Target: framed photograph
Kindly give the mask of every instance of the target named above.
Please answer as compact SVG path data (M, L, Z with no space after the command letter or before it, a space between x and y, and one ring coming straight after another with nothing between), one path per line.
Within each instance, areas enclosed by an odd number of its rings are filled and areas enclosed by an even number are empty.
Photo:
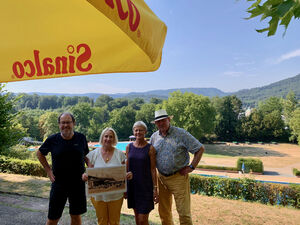
M87 168L86 172L87 172L88 177L87 186L87 195L90 196L95 196L106 193L111 193L126 192L126 169L125 165L121 165L123 166L112 167L98 168Z

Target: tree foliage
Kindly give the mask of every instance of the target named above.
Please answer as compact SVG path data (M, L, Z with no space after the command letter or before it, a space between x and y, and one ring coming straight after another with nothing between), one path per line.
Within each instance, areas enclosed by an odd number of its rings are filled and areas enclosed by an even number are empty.
M8 152L10 147L16 144L18 139L22 137L24 134L24 130L14 119L15 115L17 115L12 112L13 110L13 102L12 100L8 100L9 98L9 93L4 92L4 85L0 83L0 154L5 154L5 152Z
M220 99L221 98L215 98L214 100L214 104L217 112L215 132L219 140L228 141L237 140L239 127L240 126L239 115L242 111L242 102L235 96L227 96Z
M136 112L136 121L143 121L147 126L148 130L146 136L146 137L150 137L153 132L155 132L156 129L155 124L152 123L155 111L155 104L150 103L142 105L140 110Z
M292 19L299 19L300 15L300 0L246 0L250 2L255 2L248 8L247 12L251 14L247 19L249 19L260 16L261 20L265 20L266 18L270 18L268 27L260 29L255 30L260 33L264 32L268 32L268 36L271 36L275 34L277 29L278 25L284 26L285 30L284 35Z
M172 93L170 98L166 101L163 102L162 107L166 109L169 115L173 115L172 124L179 127L183 128L190 132L193 136L200 140L204 140L213 133L214 129L215 110L211 103L209 98L201 95L197 95L192 93L187 93L187 92L183 94L179 91Z
M57 118L58 120L59 113L57 112L53 112L49 111L40 116L39 121L39 126L41 134L42 138L43 136L43 141L48 137L51 135L59 132L58 122Z
M136 112L135 111L132 107L128 106L125 106L120 109L116 109L111 112L110 116L110 120L107 122L106 126L114 128L118 135L119 139L125 139L127 140L132 133L132 127L135 121Z
M297 108L293 113L292 117L290 121L290 126L292 133L292 134L296 139L297 137L298 144L300 144L300 108Z

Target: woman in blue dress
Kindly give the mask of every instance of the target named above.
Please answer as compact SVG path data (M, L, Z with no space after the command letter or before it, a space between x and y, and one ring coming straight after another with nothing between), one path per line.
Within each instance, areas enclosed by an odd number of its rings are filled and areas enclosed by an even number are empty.
M141 121L137 121L133 126L133 133L136 139L135 141L126 146L126 151L127 161L126 161L128 170L133 174L132 179L128 181L127 196L128 204L128 208L133 208L137 225L148 225L148 219L150 211L154 209L154 202L158 203L157 181L156 168L156 152L153 146L145 140L145 136L147 131L147 127L145 123Z

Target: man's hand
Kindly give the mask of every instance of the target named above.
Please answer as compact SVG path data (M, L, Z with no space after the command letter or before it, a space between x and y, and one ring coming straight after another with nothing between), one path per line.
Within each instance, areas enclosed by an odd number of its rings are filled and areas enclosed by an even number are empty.
M47 174L49 178L52 183L55 181L55 177L51 169L47 171Z
M188 166L186 166L184 167L182 169L181 168L179 172L181 175L185 175L192 172L194 170Z

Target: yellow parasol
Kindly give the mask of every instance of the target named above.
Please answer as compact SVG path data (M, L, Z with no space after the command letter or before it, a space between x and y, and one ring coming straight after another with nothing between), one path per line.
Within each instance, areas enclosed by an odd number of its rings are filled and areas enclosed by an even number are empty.
M160 66L162 51L167 29L165 25L150 9L143 0L26 0L1 0L0 15L1 33L0 40L0 82L8 82L63 77L92 74L128 72L141 72L157 70Z

